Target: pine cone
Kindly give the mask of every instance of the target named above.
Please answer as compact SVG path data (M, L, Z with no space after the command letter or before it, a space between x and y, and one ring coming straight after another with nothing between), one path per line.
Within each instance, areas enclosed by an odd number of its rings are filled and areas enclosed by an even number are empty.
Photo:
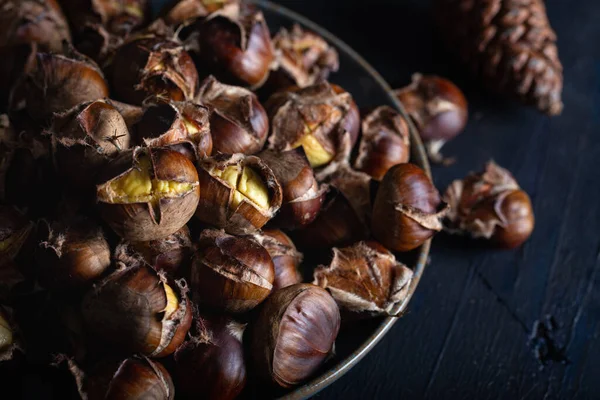
M561 113L563 106L561 95L563 84L563 72L556 45L556 34L550 26L543 0L437 0L436 11L438 22L449 49L457 50L463 62L470 66L473 72L478 75L489 89L498 93L512 95L550 115L557 115Z

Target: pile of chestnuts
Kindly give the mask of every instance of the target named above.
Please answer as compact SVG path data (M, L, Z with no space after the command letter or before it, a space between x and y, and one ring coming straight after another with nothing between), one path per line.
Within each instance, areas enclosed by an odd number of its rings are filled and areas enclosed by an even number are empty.
M395 109L383 105L361 113L351 93L326 81L339 67L338 52L319 36L296 25L271 36L263 14L253 6L234 0L176 0L154 22L150 21L148 0L0 0L0 164L0 358L2 367L21 369L57 361L83 399L191 398L235 399L250 386L292 388L315 376L333 355L337 333L366 318L397 315L411 290L412 270L396 258L423 245L445 227L516 247L534 228L530 203L509 173L490 163L485 173L454 184L442 198L425 171L410 162L410 123ZM432 148L439 149L438 131L447 139L462 130L467 117L464 96L435 99L435 91L425 89L399 92L421 134L435 141ZM517 225L520 237L510 236ZM529 216L529 226L518 225Z

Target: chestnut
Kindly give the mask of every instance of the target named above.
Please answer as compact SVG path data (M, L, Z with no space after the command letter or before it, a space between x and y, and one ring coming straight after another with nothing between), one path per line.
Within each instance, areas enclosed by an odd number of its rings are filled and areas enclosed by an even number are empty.
M194 99L198 84L198 73L192 59L172 32L164 31L166 28L158 21L146 31L133 36L116 50L109 66L110 85L117 100L136 105L142 105L147 97L158 96L166 100L181 101L190 101Z
M226 85L217 81L214 77L210 76L204 80L198 92L197 101L209 108L211 112L210 119L210 124L215 153L232 154L237 153L252 154L261 150L266 142L269 129L269 122L266 112L258 100L257 96L250 91L241 87Z
M450 159L445 159L439 152L444 144L455 137L463 131L468 119L468 106L467 101L463 93L455 84L448 80L437 76L429 75L413 74L412 83L406 87L395 91L396 96L412 119L426 147L430 159L435 162L448 164L454 161Z
M195 299L199 305L234 313L241 313L249 311L258 305L271 293L274 279L274 267L271 257L265 248L249 238L231 236L222 231L206 229L201 235L192 262L190 283Z
M246 385L246 368L242 343L242 337L245 326L226 317L208 318L198 318L196 331L190 340L182 345L174 355L177 386L178 393L182 393L187 398L200 398L208 400L232 400L238 397Z
M282 190L271 169L258 157L239 154L232 155L220 155L200 161L198 171L200 184L203 188L195 215L202 222L224 229L229 233L238 234L247 234L252 233L261 228L271 219L280 208L282 201Z
M257 155L271 168L282 189L282 208L273 221L277 226L291 230L300 228L309 224L314 221L321 209L327 189L324 185L318 183L302 147L282 152L271 150L266 150Z
M54 162L59 174L78 189L85 188L94 184L98 174L120 151L128 149L130 145L130 135L125 121L117 109L103 100L99 100L79 104L72 109L60 114L56 114L51 128Z
M211 136L209 121L209 111L201 105L190 102L169 102L148 107L136 126L137 144L154 147L169 146L187 145L191 147L194 160L210 156L213 150L213 140Z
M192 253L192 243L188 226L184 226L174 233L164 238L145 242L123 242L118 246L116 251L118 254L123 252L128 255L132 252L139 254L143 259L146 262L158 271L163 271L172 276L176 276L183 265L187 263Z
M169 280L144 263L132 262L127 265L117 261L118 270L97 285L84 296L81 307L84 321L89 333L108 346L129 354L138 353L152 357L162 357L172 354L184 340L192 322L192 306L186 294L187 290L182 282Z
M37 53L35 67L27 76L24 82L24 89L27 111L31 117L40 122L48 121L56 113L63 112L85 102L94 101L108 97L108 87L100 69L93 61L72 49L68 49L67 55Z
M97 187L98 206L103 218L120 237L132 241L150 241L167 237L184 226L194 214L200 195L200 187L196 169L190 160L176 151L164 148L138 148L123 153L109 164Z
M176 26L189 24L193 20L205 18L217 13L235 16L240 14L240 0L176 0L167 5L161 12L161 16L167 24Z
M357 243L349 247L339 249L333 248L333 259L328 266L321 265L314 271L314 283L328 290L336 301L341 310L355 317L369 317L381 315L393 316L399 312L398 308L407 297L410 283L413 275L412 271L396 259L394 255L377 242L369 241Z
M463 180L457 180L452 183L445 193L444 198L451 206L452 210L448 215L447 229L451 232L467 233L476 238L489 239L499 247L504 248L514 248L519 246L529 238L534 228L535 220L530 198L520 187L509 171L490 160L482 173L472 174Z
M242 7L237 10L230 10L226 12L216 12L209 18L200 22L197 28L198 35L199 61L200 65L225 83L250 87L255 89L261 86L267 79L272 65L276 59L269 31L262 12L256 11L251 7Z
M97 280L107 271L111 264L111 253L109 245L104 236L101 228L91 221L80 218L76 218L50 223L41 220L38 229L38 236L41 240L37 249L35 257L37 262L38 281L42 287L53 289L65 289L82 288Z
M371 229L374 237L387 248L393 251L405 252L415 249L442 229L442 219L449 211L448 205L442 202L438 192L425 172L414 164L407 163L397 165L388 170L380 185L375 198L372 212Z
M328 78L331 72L336 72L339 68L339 57L337 51L321 37L315 33L304 29L298 24L294 24L291 30L282 27L273 38L277 64L277 69L271 72L266 86L270 86L274 90L280 90L292 86L303 88Z
M316 372L333 350L334 342L340 329L340 313L336 302L324 288L310 284L296 284L276 291L265 302L258 317L250 326L250 350L252 366L256 374L264 380L286 388L290 388L303 382Z
M408 125L402 116L395 110L387 106L382 106L377 108L365 117L362 123L362 134L356 158L354 164L355 168L368 174L375 180L380 181L388 170L395 165L408 162L410 157L410 135Z
M310 163L313 168L325 166L339 156L347 157L348 154L340 154L347 152L351 149L353 140L344 120L351 110L352 100L351 96L346 92L338 94L332 85L326 82L322 82L303 89L295 89L277 93L270 97L266 105L268 111L271 118L271 135L269 139L269 148L279 151L286 151L302 146ZM344 136L350 144L345 146ZM356 129L357 134L359 126L357 122Z
M42 51L53 52L62 52L64 41L70 42L71 38L68 24L56 0L6 0L2 2L2 11L0 15L0 47L18 44L37 43Z
M0 306L0 362L6 361L12 359L14 352L20 349L20 345L18 339L18 334L19 334L16 323L12 316L13 313L11 308L4 306Z
M293 242L283 231L276 229L266 229L260 234L255 234L254 238L259 244L265 248L271 257L273 262L275 275L273 286L273 291L302 282L302 277L299 270L300 263L302 262L303 257L302 253L298 252Z
M28 220L20 211L10 206L0 204L0 266L15 259L30 235L34 224Z
M117 399L121 400L154 399L175 400L175 388L171 376L161 363L142 356L134 356L123 360L108 358L103 359L93 365L80 366L72 360L68 360L69 368L75 379L79 393L82 399L94 400Z

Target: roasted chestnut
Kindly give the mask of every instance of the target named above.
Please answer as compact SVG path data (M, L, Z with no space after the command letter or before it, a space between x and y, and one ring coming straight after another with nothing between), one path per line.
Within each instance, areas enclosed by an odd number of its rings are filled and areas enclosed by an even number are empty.
M302 282L302 277L299 270L300 263L302 262L303 257L302 253L298 252L293 242L283 231L274 229L266 229L260 234L255 234L254 239L267 250L273 261L275 276L273 286L273 291Z
M452 163L453 159L445 159L439 152L444 144L455 137L463 131L468 119L468 106L465 96L457 86L448 80L437 76L414 74L412 83L404 88L396 90L395 94L414 122L420 135L424 142L429 156L432 161L440 163Z
M380 315L395 315L399 312L398 308L406 298L413 273L403 264L396 260L395 256L379 243L370 241L371 242L360 242L350 247L342 248L333 248L333 259L328 266L319 266L314 273L314 283L328 290L335 300L342 311L349 313L356 317L368 317Z
M82 313L89 333L103 343L127 354L138 353L153 357L163 357L173 353L184 340L192 321L192 305L187 297L185 285L178 281L170 281L146 264L135 262L126 265L117 261L118 270L109 276L86 294L82 303Z
M533 231L535 223L534 214L529 196L520 187L509 171L490 161L486 166L484 171L478 174L472 174L463 180L456 180L450 185L443 198L451 205L452 210L448 215L448 222L447 227L450 232L467 233L476 238L489 239L498 246L504 248L513 248L519 246L528 239Z
M237 234L245 234L252 233L266 224L280 208L282 201L282 190L271 169L258 157L239 154L232 155L220 155L200 161L198 171L202 191L196 214L199 220L225 230L230 233Z
M71 39L68 24L59 6L55 0L4 0L1 5L0 22L0 47L17 44L37 43L42 51L55 52L62 52L64 41L70 42Z
M131 104L140 105L149 97L157 96L165 100L182 101L193 101L198 85L198 74L193 61L180 42L175 39L175 35L169 31L158 21L145 32L133 36L116 50L109 67L109 74L111 86L114 94L117 99Z
M319 185L303 149L301 147L283 152L271 150L266 150L257 155L270 167L282 188L283 199L281 209L274 219L274 223L282 228L291 230L300 228L313 222L321 209L327 189L325 185Z
M0 205L0 266L15 259L32 231L33 225L23 214L13 207L4 205Z
M216 13L224 14L234 16L239 15L240 9L240 0L176 0L167 5L161 12L162 17L167 24L176 26L184 24L189 24L194 20L206 18Z
M53 289L76 288L84 287L97 280L107 271L111 264L111 251L100 227L91 221L79 218L50 223L41 220L38 229L38 235L41 240L37 249L35 257L37 262L38 280L42 287Z
M91 400L119 399L120 400L153 399L173 400L175 396L175 388L170 375L161 363L142 356L136 356L121 360L106 358L92 365L79 366L72 360L68 361L69 367L76 381L78 390L81 398Z
M165 148L138 148L123 153L109 164L105 173L101 178L101 184L97 186L97 198L100 211L104 219L119 236L130 241L149 241L165 238L183 227L193 215L196 209L200 195L200 188L197 171L190 160L176 151Z
M410 138L408 125L402 116L395 110L387 106L382 106L377 108L364 118L362 125L362 134L357 155L354 164L355 168L368 174L375 180L380 181L388 170L395 165L408 162L410 157Z
M253 370L262 379L286 388L300 384L314 374L333 350L334 342L340 329L340 312L335 301L327 291L318 286L307 284L296 284L276 291L265 302L257 319L250 327L250 336L251 359Z
M137 144L155 147L166 146L171 146L175 149L181 145L187 145L191 147L194 160L210 156L213 150L213 143L209 121L209 112L204 106L190 102L168 102L170 103L150 106L145 111L141 120L136 124Z
M258 88L266 81L275 58L274 51L269 32L262 12L256 11L251 7L241 7L236 10L232 9L221 12L216 12L209 18L200 22L197 28L198 36L199 60L200 65L219 79L226 83Z
M195 300L201 305L234 313L241 313L251 310L259 304L271 293L274 279L274 267L271 257L265 248L249 238L231 236L222 231L216 230L205 230L202 234L192 261L191 274L191 286Z
M339 94L328 82L323 82L303 89L295 89L277 93L271 96L266 106L271 118L271 135L269 139L269 148L279 151L286 151L302 146L310 163L313 168L320 167L328 164L342 153L349 152L353 142L351 135L347 130L344 122L346 117L350 112L352 104L352 97L346 92ZM341 156L347 157L348 153ZM359 125L357 122L357 133Z
M196 100L209 108L211 112L210 119L210 124L215 153L232 154L237 153L252 154L261 150L266 142L269 126L267 114L254 93L241 87L226 85L217 81L214 77L210 76L202 83Z
M385 175L378 189L373 206L371 225L373 236L387 248L393 251L409 251L418 247L442 229L442 219L448 212L448 205L442 202L438 192L425 172L415 165L409 163L393 166Z
M66 179L79 190L94 185L98 173L121 151L128 149L130 145L130 135L125 121L117 109L103 100L79 104L72 109L55 116L51 130L54 162L60 175Z
M246 369L242 341L242 337L245 326L225 317L207 319L199 318L196 329L191 339L182 345L174 355L176 367L177 390L187 398L200 398L208 400L232 400L238 397L246 383Z
M54 113L63 112L80 104L105 98L109 95L108 87L98 66L91 60L72 49L68 49L66 55L42 53L37 54L35 66L27 76L24 82L24 91L27 111L31 117L40 122L49 121Z

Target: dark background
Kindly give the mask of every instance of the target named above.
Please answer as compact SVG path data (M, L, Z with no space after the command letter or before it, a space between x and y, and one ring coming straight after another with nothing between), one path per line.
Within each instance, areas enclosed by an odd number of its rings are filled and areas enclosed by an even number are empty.
M432 260L405 315L366 358L334 384L319 394L318 398L361 399L581 399L600 398L600 165L600 2L596 0L546 0L549 17L559 37L559 52L565 69L564 112L560 117L550 118L516 104L491 97L482 92L441 48L431 20L429 0L370 1L278 0L280 4L303 14L332 32L360 53L395 87L407 85L413 72L435 73L451 78L465 90L470 104L471 118L466 132L447 145L444 152L459 159L451 168L433 168L436 185L442 191L450 181L478 169L491 158L510 170L531 196L537 219L536 229L531 239L517 251L495 251L476 246L471 242L440 235L433 242ZM528 338L536 320L544 320L548 314L559 324L546 344L564 348L568 363L552 362L543 367L534 355L535 344Z

